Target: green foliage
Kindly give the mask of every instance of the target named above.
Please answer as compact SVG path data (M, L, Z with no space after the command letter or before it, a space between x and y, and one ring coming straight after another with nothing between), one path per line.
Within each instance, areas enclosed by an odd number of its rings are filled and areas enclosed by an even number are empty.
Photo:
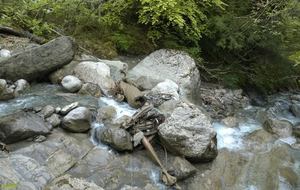
M235 88L250 84L267 91L271 91L284 87L295 87L297 81L293 79L300 75L300 4L298 0L205 0L201 1L196 0L96 0L2 0L0 15L0 25L6 25L31 31L36 34L50 39L59 34L71 35L76 38L81 46L99 56L107 58L115 57L118 53L127 54L146 54L158 48L168 48L184 50L194 57L197 61L202 73L201 75L205 80L223 83L229 87Z

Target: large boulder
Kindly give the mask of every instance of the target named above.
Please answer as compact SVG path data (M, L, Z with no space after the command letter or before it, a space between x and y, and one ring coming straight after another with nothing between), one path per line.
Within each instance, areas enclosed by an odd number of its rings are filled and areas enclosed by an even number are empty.
M159 83L169 79L173 81L179 85L180 89L180 94L186 97L192 97L195 91L200 84L200 75L194 60L186 53L180 51L172 50L161 49L152 53L144 59L137 65L133 69L129 71L127 78L128 81L134 84L139 88L143 90L150 90Z
M113 80L110 75L110 69L105 63L99 62L84 61L84 62L79 63L75 68L75 76L76 76L84 82L86 83L90 83L97 84L104 92L109 94L110 93L115 89L115 84Z
M287 137L291 136L293 131L293 127L291 123L290 122L285 120L271 119L267 119L263 124L263 128L267 131L280 137Z
M69 112L63 119L62 122L62 126L63 128L72 132L85 132L89 130L90 128L91 123L91 119L92 115L91 112L88 108L82 107L78 107Z
M62 85L67 91L72 92L76 92L80 90L82 86L82 82L77 77L70 75L68 75L64 77L61 82Z
M14 81L21 78L30 81L37 79L42 79L50 73L67 64L72 60L75 54L75 49L74 41L69 37L59 37L39 47L27 50L21 53L12 56L0 62L0 78L10 79Z
M28 112L21 111L14 114L8 115L0 118L0 141L1 141L8 144L20 141L28 138L33 137L40 135L46 135L50 133L50 130L51 126L50 126L46 123L45 123L44 119L36 114Z
M161 124L158 128L159 130L158 134L163 144L168 148L170 152L183 156L192 161L198 162L199 161L210 161L214 159L217 155L217 144L216 133L213 128L211 124L210 118L203 113L197 108L193 105L190 105L186 103L181 103L173 112L170 117L167 118L165 122Z

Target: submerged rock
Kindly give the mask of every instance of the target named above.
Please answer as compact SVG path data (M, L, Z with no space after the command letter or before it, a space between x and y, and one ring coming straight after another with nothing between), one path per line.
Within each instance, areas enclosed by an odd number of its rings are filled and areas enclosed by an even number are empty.
M106 107L101 107L103 108L98 109L97 118L96 116L97 121L102 123L102 122L106 124L111 124L111 123L113 119L117 114L116 109L112 106L104 106Z
M168 79L173 81L179 85L181 95L185 97L192 97L200 84L200 75L194 60L186 53L180 51L172 50L161 49L152 53L144 59L128 73L127 80L134 84L139 88L145 90L150 90L154 87L159 83L164 81Z
M267 119L263 124L264 129L269 132L273 134L275 134L279 136L280 137L288 137L292 135L292 129L293 127L291 123L287 121L283 120L273 119Z
M38 79L43 79L50 73L70 62L73 58L75 54L76 49L74 43L72 39L68 37L59 37L39 47L27 50L21 53L12 56L0 62L0 78L3 78L15 81L16 80L21 78L28 81L32 81Z
M171 152L185 157L189 160L197 162L202 161L210 161L214 159L217 155L217 144L216 133L213 128L211 124L210 118L203 113L197 108L194 106L183 103L175 109L169 118L163 123L158 127L159 131L158 133L162 142L169 150Z
M50 126L46 123L44 122L43 118L42 118L37 115L33 113L21 111L20 112L2 117L0 117L0 141L1 141L8 144L11 143L17 142L25 139L39 135L46 135L50 133Z
M82 82L76 77L71 75L68 75L64 77L61 82L62 85L67 91L72 92L76 92L80 90L82 86Z
M133 146L131 140L131 136L126 130L119 128L106 128L105 130L98 133L98 137L101 141L102 142L109 145L113 148L118 151L124 151L129 150L129 151L133 150Z
M84 107L79 107L71 111L63 118L62 123L62 128L72 132L85 132L89 130L90 128L91 123L91 119L92 115L89 109Z

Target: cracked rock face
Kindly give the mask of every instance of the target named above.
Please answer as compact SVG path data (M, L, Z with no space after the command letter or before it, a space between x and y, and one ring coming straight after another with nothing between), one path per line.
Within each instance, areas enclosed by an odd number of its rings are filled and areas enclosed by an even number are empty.
M213 128L211 124L210 118L208 117L197 108L194 106L183 103L175 109L171 115L164 123L159 126L159 134L160 138L164 145L168 148L170 152L178 154L187 158L188 160L196 162L203 161L209 161L214 159L217 155L217 144L216 133Z

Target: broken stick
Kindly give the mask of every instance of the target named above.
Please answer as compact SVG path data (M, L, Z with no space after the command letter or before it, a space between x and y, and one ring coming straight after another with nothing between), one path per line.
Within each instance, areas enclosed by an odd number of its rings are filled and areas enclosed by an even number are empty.
M177 181L176 177L173 176L169 174L162 164L157 155L154 149L151 144L146 137L143 137L142 142L145 147L150 153L151 155L158 164L162 170L163 175L162 178L163 181L166 185L171 186L176 185L176 181Z

